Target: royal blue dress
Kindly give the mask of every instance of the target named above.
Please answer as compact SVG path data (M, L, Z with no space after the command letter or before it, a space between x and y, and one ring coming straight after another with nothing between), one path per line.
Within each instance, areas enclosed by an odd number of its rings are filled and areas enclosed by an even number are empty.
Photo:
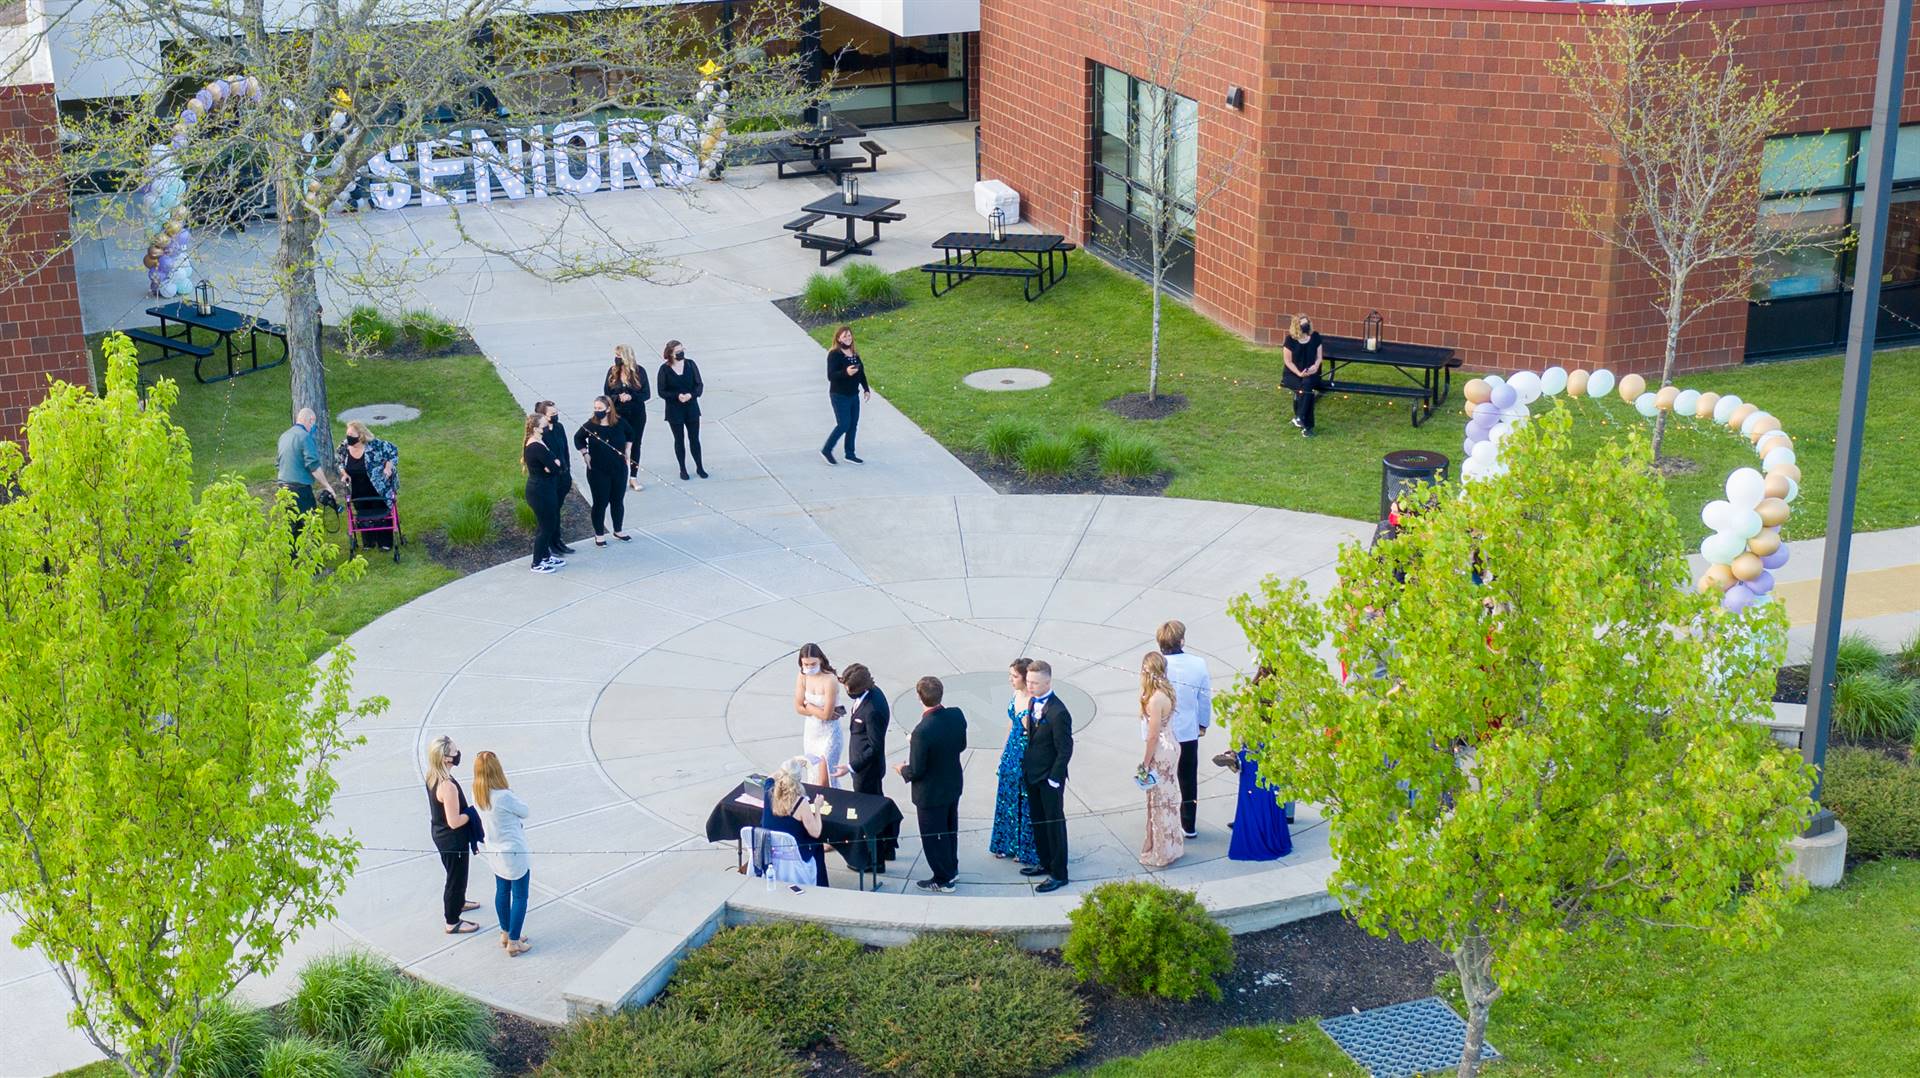
M1257 773L1257 766L1244 750L1237 754L1240 763L1238 801L1231 834L1228 858L1240 861L1271 861L1290 854L1292 846L1285 810L1276 791L1262 784Z
M992 854L1013 859L1027 865L1038 865L1039 858L1035 848L1030 808L1022 775L1022 764L1027 742L1025 726L1028 711L1015 712L1011 700L1007 711L1010 729L999 766L995 813L989 848Z

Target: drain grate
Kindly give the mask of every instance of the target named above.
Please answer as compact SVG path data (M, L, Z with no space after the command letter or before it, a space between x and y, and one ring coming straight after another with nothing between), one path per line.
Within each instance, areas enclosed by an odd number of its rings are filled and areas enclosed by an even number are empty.
M1419 1000L1321 1020L1317 1024L1334 1042L1374 1078L1405 1078L1437 1071L1450 1071L1456 1069L1465 1043L1466 1023L1445 1003L1435 996ZM1500 1058L1491 1045L1484 1045L1482 1056L1485 1061Z

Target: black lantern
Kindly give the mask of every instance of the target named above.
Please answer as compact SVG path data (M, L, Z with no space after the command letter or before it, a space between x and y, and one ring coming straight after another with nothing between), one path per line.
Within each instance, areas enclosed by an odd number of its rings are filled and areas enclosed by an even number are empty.
M821 132L828 132L832 126L831 106L829 102L823 100L816 109L817 129Z
M209 283L203 279L194 286L194 299L196 312L202 316L210 315L213 309L214 299L214 294Z
M842 173L842 196L844 204L851 205L857 202L859 198L859 186L857 178L849 174Z
M1363 335L1364 347L1367 352L1378 352L1382 339L1383 320L1378 311L1374 310L1364 319L1364 331Z
M996 208L988 215L989 231L992 241L996 243L1004 241L1006 233L1005 228L1005 215L1001 209Z

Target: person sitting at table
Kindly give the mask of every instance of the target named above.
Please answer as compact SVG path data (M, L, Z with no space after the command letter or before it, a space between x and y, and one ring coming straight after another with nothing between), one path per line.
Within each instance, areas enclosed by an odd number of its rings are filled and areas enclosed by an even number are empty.
M800 849L801 861L812 864L816 887L829 887L824 853L825 848L821 838L823 824L820 809L825 802L823 796L817 794L811 799L805 798L801 782L792 768L782 768L772 778L761 821L762 829L791 835Z
M359 514L377 517L383 512L377 505L384 501L384 512L391 524L397 501L397 448L386 440L373 437L361 420L347 422L344 440L336 449L339 469L349 485L349 495ZM362 531L362 536L370 548L392 549L395 532L390 528Z

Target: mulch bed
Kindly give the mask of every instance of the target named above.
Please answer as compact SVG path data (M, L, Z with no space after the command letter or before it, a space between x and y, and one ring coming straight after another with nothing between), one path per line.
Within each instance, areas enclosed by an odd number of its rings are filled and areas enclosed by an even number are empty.
M476 342L465 331L460 331L446 346L430 350L419 348L403 335L389 348L372 353L376 358L396 360L419 360L461 355L481 355L480 350ZM345 332L333 327L324 327L322 334L324 347L345 352L349 349Z
M496 1033L486 1049L486 1057L500 1075L529 1075L545 1060L549 1049L549 1041L559 1028L517 1015L495 1010L493 1014Z
M463 547L450 546L444 533L437 531L424 536L408 535L408 543L401 554L404 559L407 547L422 546L435 561L465 575L517 559L531 559L532 534L520 528L514 499L504 499L495 505L492 516L493 527L492 536L486 543ZM577 547L582 542L591 542L592 525L590 508L576 490L570 490L561 512L561 535Z
M1132 479L1105 477L1089 470L1056 477L1029 477L1016 465L1000 464L979 451L961 450L954 455L1000 494L1100 494L1150 496L1162 496L1173 477L1173 472L1164 472L1151 477Z
M1773 702L1805 704L1808 698L1809 669L1807 665L1781 667L1776 673L1776 687L1773 698Z
M1109 411L1124 418L1135 420L1154 420L1166 418L1186 409L1189 400L1182 394L1161 393L1150 401L1146 393L1131 393L1104 402L1104 407Z
M849 309L836 313L824 313L807 310L802 305L802 296L792 296L773 301L775 306L801 328L808 331L820 328L854 323L859 319L907 307L907 301L857 304Z

